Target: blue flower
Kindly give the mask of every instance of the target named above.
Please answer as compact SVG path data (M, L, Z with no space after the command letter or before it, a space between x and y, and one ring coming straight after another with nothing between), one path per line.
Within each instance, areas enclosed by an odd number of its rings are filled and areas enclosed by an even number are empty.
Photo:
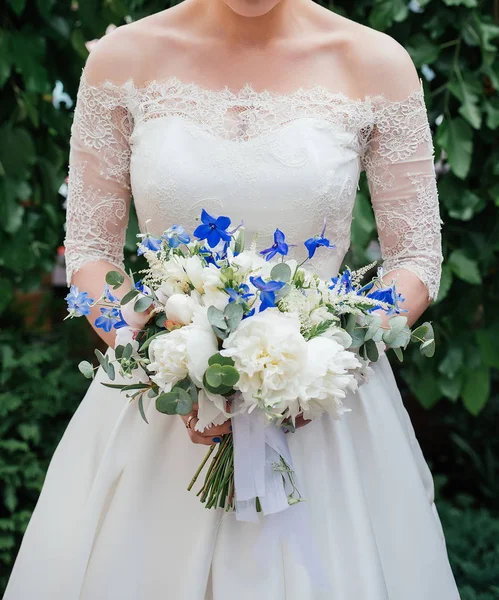
M309 254L308 258L311 259L314 255L318 247L322 246L327 248L334 249L335 245L331 244L329 240L324 237L325 233L326 225L326 220L324 220L324 226L321 234L308 239L304 242Z
M111 292L108 284L106 282L103 295L105 299L106 299L110 302L117 302L118 300L118 298L114 296Z
M230 234L226 231L232 221L227 216L221 216L216 219L207 213L205 209L202 210L201 219L202 223L194 230L194 236L201 240L206 239L210 248L214 248L222 239L226 242L230 242L231 238Z
M104 307L100 309L101 314L102 315L95 320L95 326L98 328L102 328L105 332L110 332L113 326L114 325L119 322L121 318L120 311L116 308L109 309Z
M379 301L388 304L392 306L394 305L396 300L395 297L395 292L394 288L390 286L385 288L379 288L367 294L367 298Z
M275 292L286 286L286 282L274 281L265 282L260 275L259 277L250 277L251 282L260 292L260 296L261 302L259 310L260 312L270 307L275 307Z
M149 291L146 287L142 282L142 279L141 279L137 281L134 286L136 290L145 295L149 295Z
M91 298L89 298L87 292L79 292L78 287L74 285L71 285L69 294L65 297L68 307L68 311L71 315L77 317L90 315L90 305L95 301Z
M255 295L249 292L249 287L245 284L240 284L238 290L231 288L225 288L225 290L229 296L229 303L233 302L240 303L245 301L251 297Z
M190 237L185 231L183 227L178 225L174 225L163 234L162 238L166 239L168 243L171 248L177 248L181 244L188 244L190 241Z
M345 270L340 277L335 277L331 278L332 284L329 288L335 291L338 295L348 293L354 290L354 287L352 283L351 272L349 269L345 269Z
M124 319L122 313L122 312L120 309L116 309L118 310L119 320L113 324L114 328L117 329L128 326L128 324Z
M160 250L161 244L161 239L155 238L151 234L148 233L144 234L137 234L142 237L142 241L138 247L137 254L139 256L143 255L146 250L150 250L156 252Z
M278 253L284 256L288 254L289 248L288 244L285 241L285 236L283 232L278 229L276 229L274 233L274 244L270 247L261 251L260 254L266 257L267 261L271 260Z

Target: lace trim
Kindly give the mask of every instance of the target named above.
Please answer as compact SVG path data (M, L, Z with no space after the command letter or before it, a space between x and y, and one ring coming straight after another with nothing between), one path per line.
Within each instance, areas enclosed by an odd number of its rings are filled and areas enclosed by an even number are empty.
M69 169L67 213L66 218L67 228L64 242L67 282L69 287L72 274L82 267L87 262L103 259L118 267L123 269L123 253L125 241L128 207L125 199L113 193L105 193L85 183L86 162L82 161L73 163Z
M362 99L353 99L340 92L332 92L322 84L307 88L301 87L289 93L281 93L267 90L257 91L248 83L237 92L227 87L215 90L207 88L195 83L185 83L174 75L162 80L147 81L143 86L137 86L132 78L121 84L116 84L108 80L98 85L89 84L83 71L80 85L85 104L92 110L96 104L101 104L103 110L119 106L126 107L133 115L135 126L142 122L167 116L176 116L193 122L212 134L234 142L245 142L265 134L293 120L304 118L314 118L358 132L359 152L363 150L376 121L375 112L385 105L396 107L405 103L424 105L424 94L421 78L419 90L414 90L404 102L393 102L384 95L367 95ZM88 135L91 140L100 135L89 131Z

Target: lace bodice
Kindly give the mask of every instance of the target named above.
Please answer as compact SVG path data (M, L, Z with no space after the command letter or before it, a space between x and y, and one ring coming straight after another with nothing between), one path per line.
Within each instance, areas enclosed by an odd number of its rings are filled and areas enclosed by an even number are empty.
M230 215L235 225L243 220L248 234L257 233L257 247L271 246L273 232L277 225L297 247L291 249L299 260L304 254L303 240L320 232L326 218L328 237L337 245L333 251L321 252L314 266L322 276L335 276L349 247L352 210L361 171L366 169L386 273L405 267L417 275L426 285L430 299L437 295L440 278L441 252L440 221L433 157L433 147L421 83L405 100L394 102L381 95L354 100L320 86L285 94L254 90L249 84L240 90L210 90L174 77L137 87L132 80L117 85L108 81L97 86L89 84L83 71L72 128L65 242L68 285L74 272L90 261L102 259L123 269L123 249L132 192L141 230L158 235L176 222L192 229L203 207L213 213Z

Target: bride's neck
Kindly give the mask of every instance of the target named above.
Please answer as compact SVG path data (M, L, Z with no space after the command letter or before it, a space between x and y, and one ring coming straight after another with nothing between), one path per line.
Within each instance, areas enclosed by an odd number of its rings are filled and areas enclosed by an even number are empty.
M264 45L269 42L288 37L300 30L300 16L304 11L308 0L192 0L202 15L205 27L212 34L229 44L240 45Z

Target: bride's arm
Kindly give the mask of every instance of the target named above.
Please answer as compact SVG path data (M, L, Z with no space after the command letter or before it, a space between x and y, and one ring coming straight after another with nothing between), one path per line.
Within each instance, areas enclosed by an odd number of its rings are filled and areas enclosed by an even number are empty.
M87 291L92 298L98 299L104 290L106 273L110 270L118 270L124 273L123 252L131 198L129 172L130 154L129 139L132 128L132 120L123 100L122 88L105 84L101 65L105 63L96 51L96 56L89 57L80 82L71 134L65 244L65 253L68 285L75 284L82 291ZM100 314L100 307L94 307L88 319L92 326L108 345L114 346L115 328L108 333L95 327L94 322ZM120 299L132 286L127 276L124 285L112 293Z
M409 310L407 314L409 327L418 319L438 293L441 273L441 224L433 156L434 150L424 99L422 84L411 60L402 48L397 49L405 54L393 68L381 96L374 97L375 125L367 143L363 157L363 165L366 171L376 221L383 259L384 281L389 284L395 278L397 291L406 299L401 307Z

